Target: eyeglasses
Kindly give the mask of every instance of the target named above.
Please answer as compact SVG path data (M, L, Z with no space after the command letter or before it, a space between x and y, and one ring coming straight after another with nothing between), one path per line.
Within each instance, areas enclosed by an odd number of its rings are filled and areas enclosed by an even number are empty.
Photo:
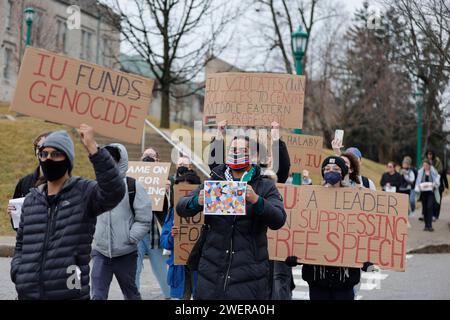
M65 156L66 155L62 152L58 151L47 152L49 151L40 151L38 154L40 160L44 161L48 159L49 158L52 160L58 161L59 160L63 160Z

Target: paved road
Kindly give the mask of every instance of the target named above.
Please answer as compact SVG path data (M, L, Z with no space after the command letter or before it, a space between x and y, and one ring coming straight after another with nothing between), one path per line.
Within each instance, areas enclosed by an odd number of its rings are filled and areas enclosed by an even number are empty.
M395 272L386 270L370 273L362 273L362 277L357 296L357 300L407 300L411 299L416 300L428 299L433 300L446 300L450 299L450 254L416 254L407 256L406 272ZM308 288L307 283L301 280L301 268L299 267L294 270L294 279L296 284L296 288L293 295L294 299L305 300L309 300Z
M450 299L450 254L418 254L407 256L407 265L406 272L381 271L376 273L363 273L362 280L357 295L357 299L361 300L424 299L441 300ZM15 292L14 287L9 278L10 258L0 258L0 300L6 300L15 299ZM148 263L144 267L141 292L144 299L163 299L156 281L153 276ZM308 288L306 283L301 280L301 268L297 268L293 271L297 287L294 293L294 299L308 299ZM115 279L114 279L109 299L119 300L123 299L118 285Z
M143 271L141 277L141 294L144 300L153 300L164 299L157 282L152 273L150 267L148 259L145 263ZM0 258L0 300L11 300L16 298L16 294L14 286L10 279L10 258ZM118 283L114 277L110 293L109 300L124 300L122 295Z

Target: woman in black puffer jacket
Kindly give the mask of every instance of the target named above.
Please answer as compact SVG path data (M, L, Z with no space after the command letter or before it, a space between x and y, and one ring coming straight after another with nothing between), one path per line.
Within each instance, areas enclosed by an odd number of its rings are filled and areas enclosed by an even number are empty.
M234 139L227 158L227 164L216 166L212 171L210 181L223 180L248 181L246 196L247 203L245 216L223 216L209 215L205 217L206 235L198 267L198 278L195 299L253 299L260 300L269 299L269 283L270 279L269 270L269 258L267 244L267 227L276 230L284 225L286 217L281 196L272 180L261 176L259 167L250 165L249 160L249 144L247 138L244 149L236 147L243 139ZM190 195L181 199L177 205L177 213L184 217L194 216L203 210L203 198L199 188ZM232 160L246 159L241 162Z

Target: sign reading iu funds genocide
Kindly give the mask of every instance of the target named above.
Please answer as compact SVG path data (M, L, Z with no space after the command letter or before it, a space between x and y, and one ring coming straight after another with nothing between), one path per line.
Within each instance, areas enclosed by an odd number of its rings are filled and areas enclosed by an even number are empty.
M50 121L77 127L82 123L92 126L99 134L127 142L136 144L140 142L145 118L150 104L153 87L153 80L130 74L109 69L83 61L52 53L44 50L28 47L25 52L21 67L14 97L10 110Z
M166 193L166 185L170 170L171 163L152 162L137 162L129 161L127 175L134 178L144 186L151 200L152 206L152 211L163 211L164 199Z
M278 188L283 196L287 219L286 224L277 231L269 230L268 234L270 259L284 261L287 256L297 256L301 262L306 264L353 267L361 267L364 262L371 262L383 269L392 269L398 271L405 271L405 266L407 231L408 196L403 194L372 191L368 189L346 188L327 188L320 186L292 186L279 184Z
M276 121L284 128L302 128L305 86L305 77L301 76L284 74L250 73L216 73L207 75L204 108L204 124L208 126L215 126L219 121L227 120L229 125L270 127L272 122Z
M176 211L176 206L178 202L182 197L187 196L200 185L179 184L174 186L174 203L175 207L174 218L174 226L178 228L178 233L174 238L174 265L186 265L188 258L193 247L197 241L200 235L202 226L204 222L204 215L200 213L193 217L181 218Z
M317 173L321 173L321 169L323 145L323 137L315 136L282 133L282 139L286 144L290 155L291 163L291 172L301 173L304 170Z

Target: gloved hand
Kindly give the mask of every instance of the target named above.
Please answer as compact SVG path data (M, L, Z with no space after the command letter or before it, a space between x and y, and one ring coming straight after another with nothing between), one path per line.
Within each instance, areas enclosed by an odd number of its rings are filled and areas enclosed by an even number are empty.
M302 264L297 261L297 257L295 256L290 256L286 258L285 263L290 267L295 267L300 264Z
M365 262L364 261L363 266L361 269L365 272L372 272L374 269L374 264L370 262Z

